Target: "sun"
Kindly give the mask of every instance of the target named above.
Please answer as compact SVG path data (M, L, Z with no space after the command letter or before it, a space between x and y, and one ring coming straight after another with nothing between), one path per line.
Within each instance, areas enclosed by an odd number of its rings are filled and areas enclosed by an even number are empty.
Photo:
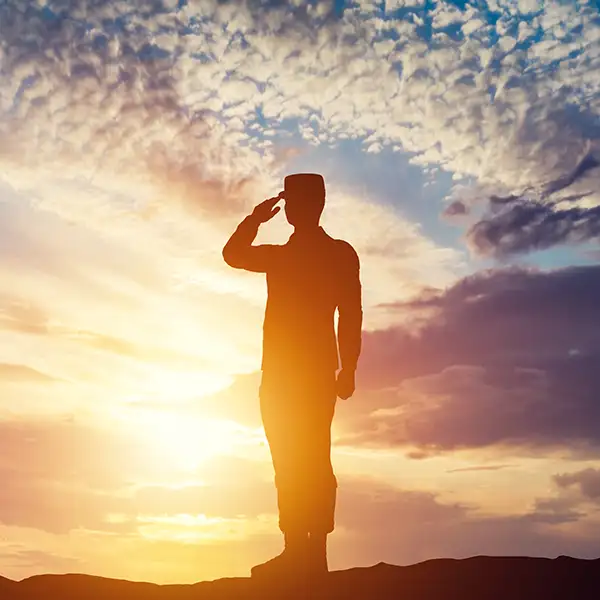
M143 384L139 386L135 393L123 397L123 403L114 411L114 415L128 431L135 431L136 443L150 450L146 453L152 460L158 471L173 470L195 471L204 462L219 455L232 453L239 446L247 443L249 432L245 427L231 420L203 415L201 408L202 398L224 388L230 381L218 376L202 373L176 373L156 369Z
M146 410L139 417L139 425L149 438L150 443L154 444L155 448L160 449L164 459L175 467L187 470L194 470L207 460L219 455L231 452L239 442L239 426L229 421L207 418L197 415L185 414L179 411L175 412L167 410Z

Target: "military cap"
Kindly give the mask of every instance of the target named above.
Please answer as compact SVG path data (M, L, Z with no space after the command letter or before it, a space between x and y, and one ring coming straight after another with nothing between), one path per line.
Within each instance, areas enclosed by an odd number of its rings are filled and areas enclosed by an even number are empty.
M301 194L309 196L313 195L324 196L325 194L325 183L322 175L313 173L297 173L285 177L284 182L284 194L289 192L293 194Z

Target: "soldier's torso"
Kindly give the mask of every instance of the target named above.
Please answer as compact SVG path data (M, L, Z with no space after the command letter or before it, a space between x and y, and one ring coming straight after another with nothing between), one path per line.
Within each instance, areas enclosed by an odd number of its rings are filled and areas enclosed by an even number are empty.
M342 255L339 241L333 239L321 230L318 236L302 239L292 237L288 243L278 248L274 260L267 273L268 298L264 324L263 369L300 369L311 371L316 369L335 370L338 366L338 352L335 332L334 317L341 291Z

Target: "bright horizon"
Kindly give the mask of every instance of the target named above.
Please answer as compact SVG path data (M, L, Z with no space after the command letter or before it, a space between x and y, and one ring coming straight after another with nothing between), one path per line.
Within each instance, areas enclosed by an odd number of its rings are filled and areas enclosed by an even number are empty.
M479 555L600 556L600 458L599 399L600 285L598 217L600 170L600 28L596 3L525 0L430 0L288 2L188 0L132 1L7 0L0 11L0 575L18 580L39 573L75 572L160 583L182 583L240 575L281 548L272 467L260 421L257 398L266 289L264 277L227 268L220 251L240 220L259 202L278 193L287 173L318 172L326 177L327 201L322 223L328 234L348 240L360 255L364 310L363 348L355 397L337 404L332 457L339 483L336 529L328 543L331 570L384 562L405 565L432 558ZM259 242L283 243L292 231L280 214L260 230Z

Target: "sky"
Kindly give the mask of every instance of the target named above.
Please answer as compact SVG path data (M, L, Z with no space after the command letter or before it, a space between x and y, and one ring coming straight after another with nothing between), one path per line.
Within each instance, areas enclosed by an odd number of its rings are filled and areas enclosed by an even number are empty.
M339 482L336 529L329 542L330 569L386 562L404 565L439 557L514 555L597 557L600 551L600 16L594 0L426 0L281 2L277 0L1 0L0 5L0 574L16 580L40 573L74 572L163 583L248 575L250 567L281 550L272 468L258 413L261 331L266 289L264 276L229 269L220 251L237 224L259 201L278 194L285 174L315 170L325 176L328 194L322 225L333 236L348 240L360 255L365 319L356 395L336 407L332 456ZM281 215L260 229L258 242L284 243L292 231Z

